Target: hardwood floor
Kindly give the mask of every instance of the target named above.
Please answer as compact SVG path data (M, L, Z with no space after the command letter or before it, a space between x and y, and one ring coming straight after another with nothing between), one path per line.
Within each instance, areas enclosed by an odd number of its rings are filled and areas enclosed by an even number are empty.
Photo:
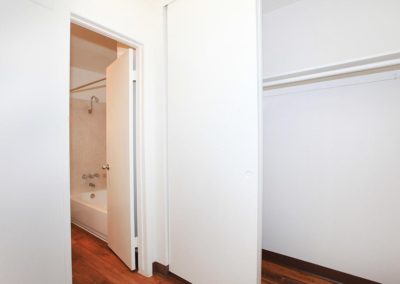
M332 283L338 284L337 282L328 280L311 274L280 265L271 262L263 261L262 266L262 284L302 284L306 283L315 284L334 284Z
M73 283L76 284L183 284L183 282L171 277L160 275L156 275L150 278L147 278L135 272L131 272L108 247L106 243L100 240L76 226L72 224L72 251ZM262 284L302 284L306 283L315 284L329 284L336 283L299 271L295 270L273 263L263 261L262 268ZM230 283L220 283L224 284Z
M73 279L73 284L181 284L182 282L175 279L160 275L156 275L150 278L147 278L135 272L131 272L109 248L106 243L98 239L75 225L72 225L72 257Z

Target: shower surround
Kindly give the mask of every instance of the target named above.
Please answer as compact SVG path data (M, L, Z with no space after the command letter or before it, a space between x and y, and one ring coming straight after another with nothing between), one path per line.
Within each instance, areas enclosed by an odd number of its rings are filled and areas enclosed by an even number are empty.
M88 110L91 101L70 98L70 170L71 195L74 195L98 189L106 189L106 173L101 168L106 160L106 104L101 102L97 103L93 103L93 111L89 115ZM99 177L88 178L89 176L98 173ZM95 184L95 188L89 185L90 183ZM83 178L85 174L87 178Z

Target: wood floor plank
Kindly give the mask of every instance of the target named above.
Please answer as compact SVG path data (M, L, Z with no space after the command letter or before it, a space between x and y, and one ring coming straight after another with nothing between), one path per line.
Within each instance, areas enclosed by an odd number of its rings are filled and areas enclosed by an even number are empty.
M132 284L181 284L182 282L174 278L160 275L156 275L150 278L145 277L135 272L130 271L112 251L108 248L107 244L86 232L78 227L73 225L72 228L72 251L73 273L73 283L76 284Z
M262 279L268 279L272 281L276 281L276 283L295 284L300 284L304 283L311 284L337 284L336 282L332 281L301 271L270 262L263 261L262 266Z
M93 236L77 226L72 225L72 241L73 283L76 284L183 284L183 282L175 278L163 275L156 275L150 278L147 278L135 272L130 271L123 263L108 247L106 243ZM262 284L332 284L336 283L307 273L279 265L274 263L263 261L262 266Z

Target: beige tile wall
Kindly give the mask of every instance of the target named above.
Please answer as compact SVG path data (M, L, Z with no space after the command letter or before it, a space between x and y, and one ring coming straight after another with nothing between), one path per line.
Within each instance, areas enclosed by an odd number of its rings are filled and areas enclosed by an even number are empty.
M92 182L96 185L96 189L102 189L106 188L106 174L102 167L106 160L106 107L105 103L93 103L93 111L91 115L88 112L89 101L76 99L70 99L70 155L71 171L70 175L71 189L71 194L74 194L91 190L88 183ZM82 174L93 174L99 172L100 178L82 180Z

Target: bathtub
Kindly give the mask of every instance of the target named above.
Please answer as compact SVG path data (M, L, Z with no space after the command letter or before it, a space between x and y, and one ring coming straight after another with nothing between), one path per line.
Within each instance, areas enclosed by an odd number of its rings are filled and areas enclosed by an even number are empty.
M90 233L107 242L107 191L104 189L93 191L80 193L71 196L71 222L76 225L84 229Z

